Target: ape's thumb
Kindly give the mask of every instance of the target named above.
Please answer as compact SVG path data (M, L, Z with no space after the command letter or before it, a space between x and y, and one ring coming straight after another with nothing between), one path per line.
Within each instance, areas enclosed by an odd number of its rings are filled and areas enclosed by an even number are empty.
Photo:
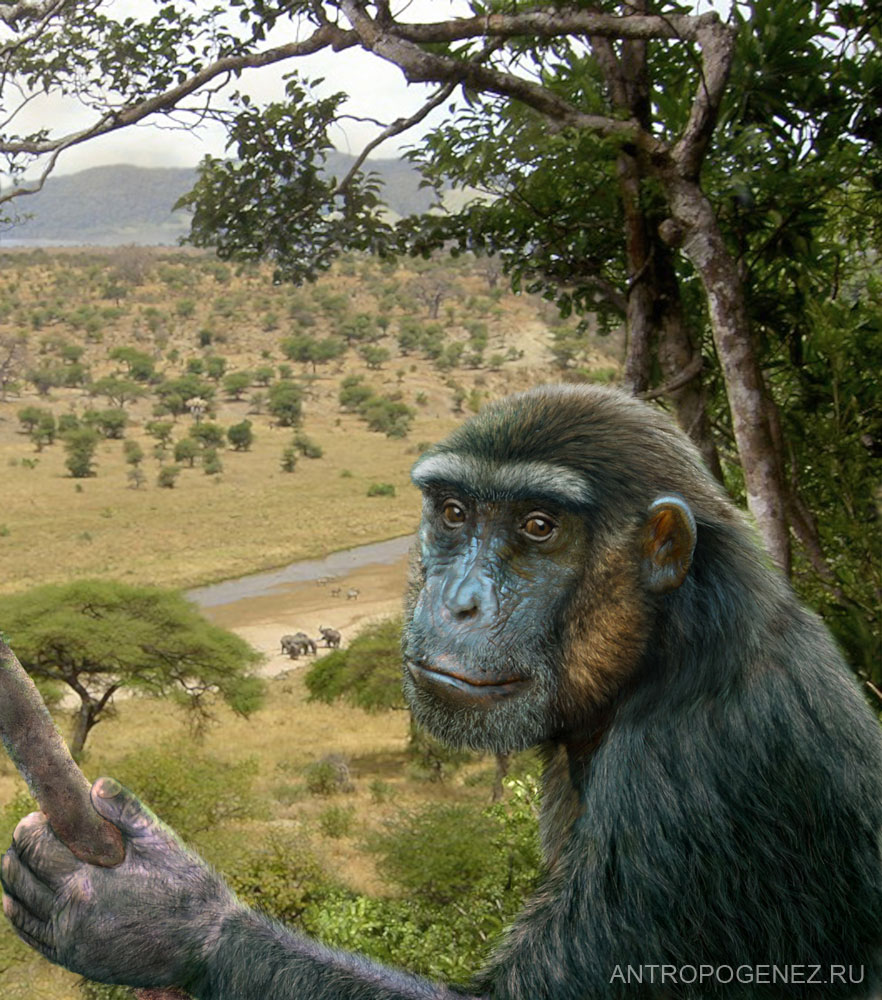
M146 828L150 828L153 816L133 793L111 777L101 777L91 787L91 798L92 806L99 815L106 819L128 836L133 837L144 834Z

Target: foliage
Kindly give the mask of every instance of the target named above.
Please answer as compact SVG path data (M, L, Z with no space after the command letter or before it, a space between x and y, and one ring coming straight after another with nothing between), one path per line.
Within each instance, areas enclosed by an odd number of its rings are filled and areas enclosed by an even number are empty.
M292 440L292 447L303 456L310 459L320 459L323 455L323 449L317 442L302 431L296 431Z
M189 432L189 437L196 441L203 449L208 448L219 448L224 445L226 438L223 428L218 424L207 421L202 421L191 426Z
M540 866L536 816L538 794L535 779L507 782L510 794L507 801L480 811L473 807L436 804L421 810L402 812L388 824L385 832L368 839L386 876L393 879L401 894L394 898L377 899L338 892L304 912L304 928L334 946L358 951L379 961L407 967L418 973L446 981L465 982L486 959L492 944L519 911L532 888Z
M171 489L175 488L181 469L179 465L162 465L157 475L157 484L160 488Z
M248 451L254 439L254 433L252 429L252 422L246 419L241 422L230 426L227 430L227 437L230 443L236 451Z
M299 425L302 419L302 412L303 390L298 384L287 380L280 380L269 386L267 408L279 426L288 427L295 427Z
M307 789L311 795L327 796L339 793L352 791L353 787L350 778L349 768L344 758L339 755L329 755L307 765L302 771Z
M304 678L310 699L330 704L339 698L352 705L371 711L405 708L401 684L401 618L385 620L368 626L351 640L347 648L334 650L314 661Z
M388 229L375 223L372 212L379 204L376 182L359 174L344 192L337 194L335 178L320 170L331 145L326 128L335 120L343 94L317 99L310 94L310 82L291 72L285 84L285 100L258 108L242 97L229 131L230 158L206 157L201 164L199 180L192 193L179 201L178 207L193 209L191 240L197 245L213 245L222 259L276 259L278 280L312 280L335 260L342 245L365 250L378 247L375 237ZM312 237L302 243L302 253L292 252L291 231L294 222ZM242 226L241 205L245 197L253 207L246 224ZM327 205L339 210L328 212Z
M88 427L77 427L67 432L64 437L64 445L67 457L65 463L70 473L73 478L86 478L94 475L94 457L100 435L93 429Z
M312 908L322 910L334 889L334 885L323 870L301 834L290 834L274 831L264 837L243 839L240 834L214 845L206 845L206 856L222 869L229 884L243 902L289 924L301 925L304 914Z
M396 491L394 485L389 483L372 483L368 488L366 496L370 497L383 496L396 496Z
M196 459L200 453L200 448L198 443L193 437L186 437L175 442L173 453L175 463L186 463L193 468Z
M324 808L318 815L318 824L320 829L325 836L334 839L350 835L355 821L355 810L353 806L348 806L333 804Z
M202 834L230 821L259 818L262 810L252 788L258 769L256 758L228 761L194 751L192 741L178 745L141 749L108 766L108 772L134 792L185 841L190 841Z
M163 696L180 691L189 710L204 716L210 694L217 692L239 713L249 715L258 704L262 683L247 673L260 661L260 655L239 637L207 622L179 592L150 587L139 587L108 580L85 580L67 584L42 586L17 595L0 598L0 617L24 667L36 679L74 687L82 702L71 747L80 753L90 729L106 715L114 692L122 688Z
M280 467L283 472L292 473L295 471L298 459L297 449L293 446L288 446L283 450L280 462Z
M252 374L246 371L237 371L225 375L223 381L224 390L230 398L237 400L241 399L243 393L250 387L252 380Z

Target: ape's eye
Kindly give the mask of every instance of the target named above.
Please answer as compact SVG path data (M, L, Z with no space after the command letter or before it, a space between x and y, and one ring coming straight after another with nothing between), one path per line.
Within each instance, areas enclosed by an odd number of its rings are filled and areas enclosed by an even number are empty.
M524 522L521 529L531 540L538 541L546 541L554 535L557 527L556 523L548 516L540 512L536 512L529 515Z
M445 523L448 527L457 527L464 523L466 519L466 513L462 506L454 500L446 500L442 509L442 516Z

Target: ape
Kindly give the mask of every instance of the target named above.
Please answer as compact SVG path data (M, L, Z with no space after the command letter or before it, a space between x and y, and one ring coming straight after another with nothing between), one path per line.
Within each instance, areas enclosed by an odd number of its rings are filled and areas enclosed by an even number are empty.
M469 991L496 1000L585 1000L593 998L873 997L882 987L882 735L823 626L797 603L785 581L768 568L738 513L703 468L693 448L662 415L635 400L594 388L558 387L529 391L490 406L417 461L412 477L423 492L423 517L412 563L404 640L404 687L414 714L431 732L452 743L501 752L539 744L546 762L541 822L546 868L535 895ZM23 820L3 861L4 908L21 936L50 959L98 980L146 986L177 984L203 999L443 1000L464 994L319 945L238 904L221 879L117 783L103 778L92 789L96 810L123 829L128 857L117 869L100 869L76 862L36 813Z

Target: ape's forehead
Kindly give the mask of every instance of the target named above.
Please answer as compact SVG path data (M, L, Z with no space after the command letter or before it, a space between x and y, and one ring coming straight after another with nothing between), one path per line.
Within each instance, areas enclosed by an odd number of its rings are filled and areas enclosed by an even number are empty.
M412 481L422 489L434 486L448 485L466 490L470 495L487 500L513 500L523 498L544 498L566 507L585 507L592 499L590 486L579 472L550 461L532 460L500 460L492 457L482 458L472 455L441 451L424 456L414 466L411 473Z

